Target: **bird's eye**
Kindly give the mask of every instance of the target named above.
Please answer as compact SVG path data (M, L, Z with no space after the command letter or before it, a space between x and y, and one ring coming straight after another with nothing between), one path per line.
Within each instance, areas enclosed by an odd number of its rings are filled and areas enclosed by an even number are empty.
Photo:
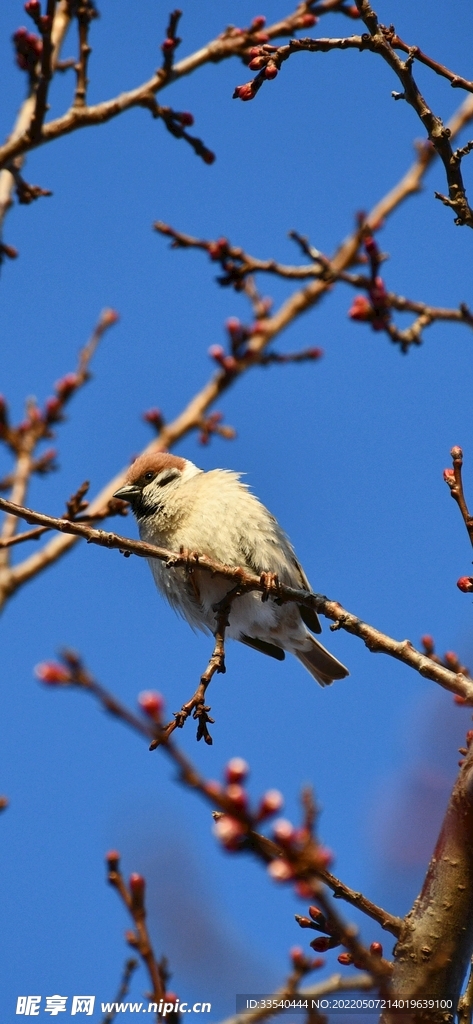
M147 481L151 481L154 477L154 473L151 471L148 472L144 474L144 479Z

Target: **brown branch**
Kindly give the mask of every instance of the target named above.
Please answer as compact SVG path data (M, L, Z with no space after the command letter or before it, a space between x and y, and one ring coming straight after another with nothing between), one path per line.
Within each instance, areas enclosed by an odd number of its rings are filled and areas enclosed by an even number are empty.
M289 280L322 280L327 286L340 281L369 292L373 283L371 278L365 274L336 269L329 258L309 245L307 240L294 231L288 232L303 248L305 253L312 256L314 261L311 265L293 266L282 264L274 259L262 260L251 255L240 247L232 245L227 239L211 240L199 239L177 230L159 220L153 227L161 234L172 239L171 248L191 248L206 251L212 260L220 262L224 275L216 279L220 285L233 287L237 291L241 291L242 285L251 274L266 273ZM385 321L384 329L392 341L399 343L403 351L407 351L410 345L420 343L423 329L436 321L461 323L473 328L473 315L464 302L456 309L432 306L426 303L408 299L393 292L384 291L383 300L385 310L395 309L402 312L413 312L419 314L409 328L400 330L393 323ZM270 355L261 357L261 362L278 361L277 357Z
M35 106L33 117L28 132L34 145L40 137L47 109L47 101L49 88L53 73L53 51L54 47L52 33L56 4L56 0L47 0L46 15L39 19L42 41L42 49L40 65L40 70L36 87Z
M351 905L356 907L363 913L374 920L385 930L398 937L401 929L402 919L395 915L389 913L368 899L361 893L354 890L347 886L327 870L320 872L320 878L332 891L334 898L343 900Z
M78 24L79 40L79 54L77 62L74 66L76 73L76 86L74 98L72 106L78 108L84 108L86 104L86 100L88 81L87 75L88 61L91 51L88 39L90 23L98 14L90 0L79 0L76 15Z
M419 90L412 72L412 64L415 57L415 51L410 53L408 58L404 63L394 51L395 39L395 32L380 25L368 0L356 0L356 5L369 33L374 48L392 68L402 84L404 98L414 109L427 131L428 137L441 159L445 169L449 190L449 200L442 200L456 212L455 224L473 227L473 212L468 203L460 167L460 159L455 159L450 141L450 131L429 107Z
M473 1016L473 957L470 964L470 969L468 981L465 991L459 1000L457 1012L458 1016L458 1024L472 1024Z
M139 954L147 969L152 987L150 995L152 1000L158 1002L163 999L165 992L165 979L162 965L157 962L153 950L146 923L146 911L144 899L145 881L141 875L133 874L130 879L129 888L125 883L119 867L119 855L114 852L107 855L108 873L108 881L117 891L131 916L135 926L135 931L127 934L128 942Z
M395 51L397 37L393 29L379 24L377 17L368 0L356 0L356 7L370 34L365 34L339 38L293 39L285 46L276 47L265 44L256 49L250 68L261 69L252 81L236 87L233 96L243 100L252 100L266 80L276 77L283 63L295 53L304 52L328 52L334 50L356 49L360 51L369 50L380 55L389 65L400 80L403 90L400 94L392 93L396 99L403 99L411 105L424 125L430 141L444 165L449 191L448 197L435 193L436 197L452 208L456 214L455 223L473 227L473 212L468 203L460 168L461 158L454 155L450 142L450 132L433 112L420 92L412 72L412 64L416 55L416 48L410 48L408 60L402 61Z
M318 984L307 988L299 988L298 998L310 1001L321 999L328 996L343 992L358 991L371 991L375 986L372 976L358 971L357 975L345 976L337 973L325 979ZM269 1011L260 1008L252 1011L234 1015L225 1019L221 1024L257 1024L261 1021L279 1015L285 1011L282 1006L275 1006ZM284 986L269 997L277 1003L286 998Z
M289 297L273 315L264 320L264 329L258 329L252 336L249 348L249 359L239 363L233 374L220 369L190 401L173 422L165 425L158 436L143 451L150 452L167 450L193 430L198 428L207 410L241 374L252 367L251 355L261 353L273 339L302 314L317 304L330 286L324 281L314 281ZM424 174L437 155L431 145L420 145L416 160L403 177L372 209L365 219L364 227L373 230L410 196L419 191ZM6 580L0 577L0 608L8 596L29 580L64 556L76 542L76 537L63 535L53 538L47 545L15 567ZM357 259L362 229L358 229L342 242L330 262L335 273L350 267ZM447 126L453 139L473 117L473 99L468 97L455 113ZM126 470L122 470L104 486L89 507L91 514L104 506L123 482Z
M170 72L163 68L158 69L150 79L134 89L92 106L73 106L63 115L43 125L39 138L33 138L28 130L16 133L0 149L0 167L5 167L13 159L37 147L81 128L105 123L134 107L146 106L148 99L173 82L192 73L207 63L216 63L234 56L242 57L250 46L258 42L258 32L250 26L246 29L229 28L194 53L173 65ZM303 24L302 20L308 9L308 3L300 2L292 13L278 22L265 27L265 37L292 36ZM326 13L322 8L320 14Z
M455 1010L473 946L473 746L470 745L451 795L443 823L421 892L404 921L399 941L394 950L395 962L393 977L393 989L399 999L452 999ZM425 1024L426 1015L419 1010L407 1013L403 1020L408 1024ZM445 1012L438 1011L430 1014L428 1020L434 1024L445 1021ZM396 1015L387 1013L382 1016L383 1024L390 1024L396 1020Z
M391 45L396 49L400 49L419 62L430 68L437 74L449 80L452 88L461 88L469 92L473 93L473 81L468 80L451 71L445 66L426 55L418 46L410 46L406 43L396 34L391 39Z
M280 584L278 588L278 599L287 602L295 602L314 609L333 621L335 630L341 628L362 639L372 653L383 653L395 658L412 668L422 676L438 683L444 688L465 698L469 703L473 703L473 679L446 669L415 649L409 640L397 641L361 620L340 605L324 596ZM189 562L189 552L176 553L163 548L84 525L53 517L18 506L0 497L0 508L30 523L49 527L62 533L70 534L102 547L116 549L146 558L156 558L167 563L171 567L187 567ZM267 592L267 584L258 576L241 567L230 567L216 561L205 555L200 554L196 557L199 570L226 578L243 593L252 591ZM11 594L16 586L16 567L11 570L9 579L5 584Z
M446 470L444 473L444 478L450 489L451 496L456 502L459 508L469 536L470 542L473 547L473 517L469 511L464 494L462 477L463 451L458 445L452 448L451 453L453 464L453 470Z
M246 843L249 850L257 850L260 857L266 864L281 856L282 851L279 845L254 829L256 822L261 820L261 815L254 818L248 815L244 807L236 807L223 789L208 784L166 735L167 728L162 726L160 704L152 701L151 711L146 701L142 706L148 716L146 721L133 713L91 675L75 652L64 650L61 656L63 664L46 663L36 668L36 675L45 683L51 685L74 685L92 694L106 711L122 721L140 735L149 740L160 739L159 747L179 766L181 780L200 793L213 807L218 806L222 814L235 814L248 824ZM398 937L401 929L402 921L375 904L360 893L353 890L335 876L320 862L317 867L318 877L332 892L335 899L342 899L379 923L383 929Z
M133 958L129 958L125 963L120 984L114 1000L115 1004L122 1002L129 991L131 978L138 965L138 961ZM106 1014L102 1020L102 1024L112 1024L112 1023L116 1016L116 1010L112 1010Z
M56 396L48 401L42 413L33 401L27 402L27 419L15 429L7 425L5 407L3 410L2 439L16 456L14 469L11 475L11 489L10 498L16 504L22 504L26 498L32 472L44 469L44 459L34 460L34 453L39 443L52 436L51 427L63 418L63 410L77 390L81 388L90 378L90 364L99 343L104 334L118 319L114 311L106 309L102 313L88 342L80 352L76 372L67 375L56 384ZM0 556L0 573L9 567L11 542L19 522L15 516L6 515L1 531Z

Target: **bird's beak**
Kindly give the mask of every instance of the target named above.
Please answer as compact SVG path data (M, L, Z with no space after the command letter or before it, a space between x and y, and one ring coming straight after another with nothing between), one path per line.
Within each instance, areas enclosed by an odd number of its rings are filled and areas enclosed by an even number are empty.
M127 501L131 501L135 498L141 496L141 489L137 485L131 484L123 484L113 495L112 497Z

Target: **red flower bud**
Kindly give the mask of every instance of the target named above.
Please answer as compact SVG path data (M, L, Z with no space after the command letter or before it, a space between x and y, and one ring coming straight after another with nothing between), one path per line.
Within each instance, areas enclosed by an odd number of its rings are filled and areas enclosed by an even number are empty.
M119 313L115 310L111 308L107 308L102 311L100 319L100 325L106 327L114 325L115 323L119 321L120 317Z
M383 955L383 945L378 942L373 942L370 946L370 952L373 956L381 958Z
M467 699L459 694L454 694L453 698L453 702L458 705L463 705L467 704Z
M228 783L239 783L249 775L249 767L246 761L242 758L238 757L233 757L227 764L225 770L225 776Z
M473 577L464 576L459 578L456 585L461 591L465 593L469 593L473 591Z
M228 240L225 238L220 238L213 242L210 242L207 246L207 250L212 260L219 260L223 256L224 256L228 248Z
M213 828L213 832L225 848L230 852L235 852L240 848L242 840L245 834L245 829L242 823L229 815L224 814L215 821Z
M258 819L261 820L274 814L279 812L282 808L284 804L284 799L281 793L278 790L274 789L268 791L263 795L258 812Z
M177 119L183 126L190 127L194 124L194 117L191 113L187 111L176 114Z
M310 945L312 949L317 952L324 952L341 944L338 939L330 936L320 936L311 941Z
M225 794L229 801L234 804L236 808L243 809L247 806L248 800L247 794L242 786L237 783L231 783L226 787Z
M267 80L273 80L277 76L279 68L272 62L268 62L267 66L266 66L264 75Z
M299 19L298 23L298 27L312 27L317 23L318 19L315 15L310 13L306 13Z
M290 863L286 860L282 858L277 858L270 862L268 866L268 873L273 880L279 882L285 882L290 880L293 878L294 872Z
M263 28L266 23L266 17L261 15L254 17L251 23L250 30L259 30Z
M143 413L143 420L153 426L156 430L160 430L164 422L162 414L160 410L156 408L151 408Z
M58 396L62 400L67 399L80 384L80 380L77 374L73 372L67 374L55 384L55 390Z
M450 486L454 485L455 481L455 476L453 468L446 468L443 472L443 478L446 483Z
M301 899L305 900L310 899L313 895L313 890L311 884L302 879L296 881L294 887L296 893Z
M348 316L352 319L358 321L368 321L372 319L373 315L373 309L371 304L365 295L356 295L348 312Z
M28 14L33 18L38 18L41 12L41 5L39 0L28 0L24 5L24 11Z
M326 924L326 920L325 916L321 910L313 905L309 907L309 912L310 916L320 929L325 929Z
M120 857L120 853L115 850L111 850L106 855L106 861L108 865L109 870L116 872L119 868Z
M236 87L233 94L233 98L238 98L244 101L248 101L253 99L255 95L253 84L254 83L250 82L243 85Z
M252 57L250 58L257 57L263 55L264 55L264 51L262 47L258 46L256 47L252 47L248 52L248 56Z
M160 693L150 690L148 691L142 691L138 697L138 703L143 712L155 721L159 722L161 718L164 707L164 699Z
M290 953L290 957L294 966L297 967L302 967L305 965L306 959L303 949L297 946L291 948Z
M248 66L250 70L254 70L257 71L264 67L266 62L266 58L262 56L254 57L250 62Z
M366 252L370 255L374 255L378 253L378 246L376 241L373 236L369 235L364 240L364 245Z
M458 656L455 652L447 651L444 656L444 660L449 668L455 671L459 668L459 661Z
M208 166L214 163L216 158L215 154L211 151L205 148L204 148L201 154L203 160Z
M61 664L52 662L45 662L37 665L34 670L36 677L41 681L46 684L52 685L69 683L72 681L70 671Z
M309 918L303 916L297 915L296 916L296 920L298 925L302 928L312 928L312 923Z
M471 744L473 740L473 730L469 730L466 735L466 744L468 748Z
M435 644L432 636L428 635L423 635L421 638L421 642L427 654L433 654L435 649Z
M173 39L169 37L162 42L161 49L165 54L170 53L175 49L176 45L176 40Z
M61 402L59 398L55 397L47 400L45 404L45 417L47 422L51 423L56 422L62 418L61 413Z
M343 965L351 965L353 962L353 958L351 954L346 952L340 954L337 958L338 962Z
M132 903L132 909L135 911L140 911L144 909L144 899L146 883L144 877L137 873L133 873L130 877L129 886Z
M291 822L285 819L279 819L273 826L274 839L282 845L288 845L294 840L295 830Z

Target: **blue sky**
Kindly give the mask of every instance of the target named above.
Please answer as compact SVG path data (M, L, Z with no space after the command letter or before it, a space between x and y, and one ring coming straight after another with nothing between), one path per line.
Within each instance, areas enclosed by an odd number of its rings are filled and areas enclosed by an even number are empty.
M210 344L225 344L224 320L231 315L250 320L245 299L215 285L215 267L201 253L172 252L150 226L158 218L199 237L226 236L258 256L295 262L297 254L286 233L294 227L329 255L352 228L356 211L371 207L407 169L422 129L412 110L390 98L398 84L387 66L371 54L350 52L295 56L252 103L232 102L232 90L249 76L237 61L207 67L168 90L163 102L195 114L195 131L218 156L209 168L140 109L99 128L78 132L30 155L24 176L54 193L29 207L14 207L7 218L5 240L19 249L19 259L3 265L1 281L2 390L19 420L26 395L45 399L58 377L75 366L77 354L104 305L118 309L121 321L107 336L94 361L92 382L75 399L58 434L60 473L33 482L29 505L56 515L84 478L94 492L147 443L151 435L141 413L157 405L170 420L211 375ZM12 599L3 616L3 701L0 788L11 801L0 822L3 918L2 957L9 970L0 994L2 1020L12 1020L17 995L88 992L112 999L126 954L124 910L104 880L103 856L110 846L121 850L124 872L145 871L149 888L150 925L156 952L168 955L180 998L212 999L215 1019L233 1011L236 991L268 990L288 973L288 947L305 941L292 916L305 908L290 890L275 886L256 862L222 853L211 834L210 810L177 784L169 763L79 693L48 691L33 679L33 666L65 645L76 647L102 683L131 705L145 687L163 691L170 713L190 696L211 649L160 601L145 562L83 545ZM472 662L471 603L454 585L472 564L467 535L441 477L453 443L464 446L466 487L473 503L471 404L471 333L465 326L434 325L421 346L404 357L384 336L346 318L353 293L341 285L276 341L278 352L321 346L325 357L318 363L253 370L216 405L238 432L233 443L215 439L204 449L193 435L175 449L206 469L218 466L239 470L288 532L313 586L397 639L433 633L439 652L452 648ZM255 799L273 786L285 792L287 817L298 821L300 787L311 781L322 808L320 836L336 853L334 872L393 912L405 913L417 894L452 782L469 715L435 685L324 623L324 641L350 668L350 678L323 692L292 658L280 665L238 645L229 645L226 675L213 681L214 746L197 745L191 723L179 740L203 773L217 779L230 756L242 755L251 765L250 790ZM471 301L471 236L432 195L446 188L442 169L434 165L421 195L406 202L380 233L387 287L411 298L448 306ZM91 103L143 82L157 66L168 13L165 4L142 0L136 11L104 0L92 29ZM470 79L472 13L458 0L436 18L430 4L381 1L376 10L404 38ZM260 9L247 2L203 0L183 8L181 55L191 52L231 23L246 24L260 12L275 20L290 9L278 0ZM4 0L0 13L1 134L7 136L24 93L24 77L13 65L10 36L27 18L17 0ZM464 95L421 67L418 80L434 110L446 120ZM67 108L72 82L66 74L51 90L51 117ZM330 15L318 26L323 36L352 32L356 24ZM279 303L291 288L269 279L260 286ZM149 984L141 969L132 983L137 1000ZM366 941L379 938L375 925L361 924ZM468 192L473 190L471 162L463 165ZM10 470L7 455L1 452L0 475ZM117 528L137 535L130 518Z

